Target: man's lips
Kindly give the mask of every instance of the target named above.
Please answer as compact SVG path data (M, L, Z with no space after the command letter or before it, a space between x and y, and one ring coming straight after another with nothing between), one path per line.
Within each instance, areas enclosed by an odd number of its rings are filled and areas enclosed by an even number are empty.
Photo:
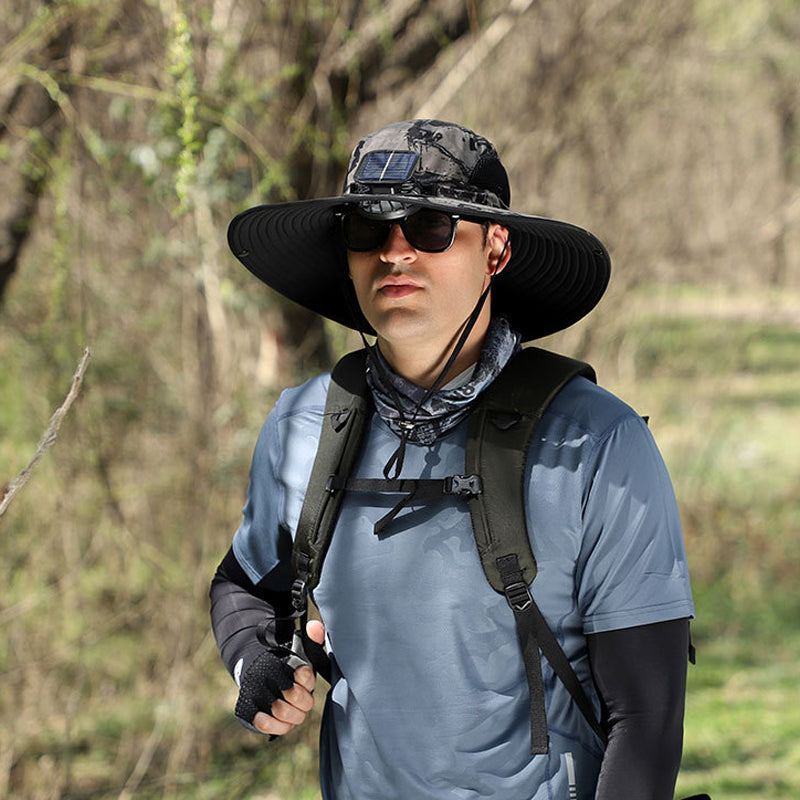
M377 291L381 295L388 298L396 299L405 297L421 289L419 285L407 280L388 280L382 282L378 287Z

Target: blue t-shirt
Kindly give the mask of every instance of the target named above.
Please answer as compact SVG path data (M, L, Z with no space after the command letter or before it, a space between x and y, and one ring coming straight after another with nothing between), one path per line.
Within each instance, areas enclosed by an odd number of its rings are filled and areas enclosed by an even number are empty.
M372 525L396 503L397 497L349 493L345 498L314 598L323 620L335 675L322 722L320 757L322 795L327 800L485 798L508 800L591 800L604 750L546 660L542 661L550 749L547 755L531 756L528 688L513 616L504 597L493 590L483 574L465 501L451 497L404 509L384 538L375 537ZM623 402L581 377L562 389L543 417L530 448L525 477L528 528L538 568L532 594L590 696L597 704L587 657L586 634L694 616L679 519L671 483L645 423ZM255 451L243 520L234 538L234 552L251 579L281 590L290 587L290 547L317 446L329 376L324 375L283 393L261 432ZM434 478L463 473L466 423L459 424L430 446L408 444L403 477ZM353 474L378 478L399 440L376 414L367 428L365 445Z

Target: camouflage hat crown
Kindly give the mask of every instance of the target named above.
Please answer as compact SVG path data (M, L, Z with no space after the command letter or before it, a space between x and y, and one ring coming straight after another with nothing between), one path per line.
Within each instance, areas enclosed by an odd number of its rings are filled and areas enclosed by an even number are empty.
M506 316L525 342L564 329L586 315L600 300L610 277L610 259L602 243L588 231L565 222L511 211L508 176L492 143L462 125L436 120L412 120L389 125L364 137L355 147L346 174L341 196L256 206L237 215L228 228L228 240L233 254L257 277L284 296L329 319L367 333L374 332L359 310L347 273L346 253L340 230L340 215L354 206L372 215L394 217L415 208L434 208L466 218L498 222L510 230L511 259L495 280L492 292L492 311Z
M436 120L414 120L387 126L363 138L354 149L344 182L343 194L368 194L394 187L396 192L409 196L450 197L459 200L507 210L510 204L510 189L507 174L493 145L488 140L461 126Z

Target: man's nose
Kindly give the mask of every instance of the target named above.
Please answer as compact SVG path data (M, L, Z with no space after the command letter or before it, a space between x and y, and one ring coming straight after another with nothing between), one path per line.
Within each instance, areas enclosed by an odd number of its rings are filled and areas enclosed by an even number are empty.
M387 263L404 262L412 261L416 258L417 252L409 243L405 237L399 223L393 223L385 241L379 250L380 258Z

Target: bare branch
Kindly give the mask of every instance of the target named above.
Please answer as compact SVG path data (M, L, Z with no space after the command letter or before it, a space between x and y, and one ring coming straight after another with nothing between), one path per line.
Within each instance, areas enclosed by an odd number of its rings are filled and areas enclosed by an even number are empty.
M34 457L27 466L7 487L0 503L0 521L16 493L26 484L36 464L56 440L62 421L79 393L90 355L90 351L87 347L73 376L70 390L62 404L51 417L49 425L41 439Z
M18 68L34 54L39 53L46 49L48 42L59 36L70 21L70 5L66 3L48 4L37 12L31 24L5 45L0 56L0 96L5 95L14 90L18 84Z
M514 28L518 17L532 5L534 0L511 0L508 9L497 17L485 31L476 39L456 66L446 77L427 101L417 109L413 116L421 118L436 117L481 66L489 55Z

